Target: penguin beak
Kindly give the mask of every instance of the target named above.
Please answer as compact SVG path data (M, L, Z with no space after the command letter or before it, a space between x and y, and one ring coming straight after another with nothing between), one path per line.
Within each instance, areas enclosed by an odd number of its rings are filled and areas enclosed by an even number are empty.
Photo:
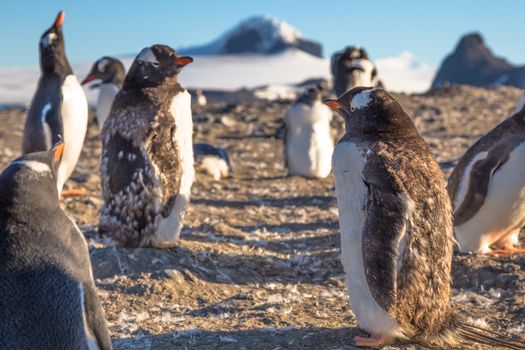
M59 28L61 28L64 21L65 14L64 11L60 11L57 16L54 25L54 27Z
M51 151L53 152L55 161L58 162L61 160L65 144L61 141L55 145L52 149Z
M94 77L92 75L88 75L81 83L81 85L84 85L94 80Z
M340 110L342 106L341 105L337 100L326 99L322 101L324 102L323 103L330 108L336 110Z
M178 57L172 62L175 64L182 67L188 64L193 62L193 58L188 56L180 56L182 57Z

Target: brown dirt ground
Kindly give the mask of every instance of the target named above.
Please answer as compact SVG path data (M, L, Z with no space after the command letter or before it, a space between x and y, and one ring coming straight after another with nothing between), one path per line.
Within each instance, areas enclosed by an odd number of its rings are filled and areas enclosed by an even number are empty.
M358 329L350 307L339 261L339 235L333 177L318 181L285 176L282 159L282 142L278 137L281 118L289 102L258 102L244 105L212 105L194 113L195 141L203 141L225 147L232 158L234 173L232 178L216 182L202 174L198 175L193 187L192 204L186 217L180 248L167 250L107 247L97 236L98 209L102 202L98 172L100 151L97 126L91 122L82 156L68 187L86 189L88 196L68 199L64 203L65 211L76 220L88 239L96 282L116 349L352 349L351 337L364 333ZM452 86L426 95L397 95L447 174L464 151L480 136L510 114L523 91L511 88L485 89ZM492 258L470 255L459 255L454 258L453 306L465 319L513 334L525 334L525 256ZM6 110L0 112L3 127L0 133L0 159L2 166L19 154L25 110ZM394 350L422 348L411 344L389 347Z

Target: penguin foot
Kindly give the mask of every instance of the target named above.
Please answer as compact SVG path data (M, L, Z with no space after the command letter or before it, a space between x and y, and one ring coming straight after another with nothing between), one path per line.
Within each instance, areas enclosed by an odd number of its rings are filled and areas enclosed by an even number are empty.
M516 248L512 247L514 248L496 249L492 250L486 254L489 256L497 256L495 257L504 256L508 256L516 254L525 254L525 248Z
M85 189L70 189L68 190L63 190L61 193L61 198L62 200L68 198L78 196L85 196L86 194L86 193Z
M354 344L359 347L381 348L390 343L392 339L376 333L373 333L368 337L357 336L353 338L353 340Z

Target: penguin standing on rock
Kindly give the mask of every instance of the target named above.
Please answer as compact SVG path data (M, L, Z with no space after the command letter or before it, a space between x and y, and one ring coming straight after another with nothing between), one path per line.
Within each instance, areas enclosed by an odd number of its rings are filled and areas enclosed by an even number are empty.
M442 173L428 146L420 136L411 120L396 100L383 90L359 87L347 92L336 100L328 100L324 102L343 117L346 131L333 152L333 167L341 233L341 261L344 268L353 312L360 327L371 333L370 337L354 337L355 345L367 347L382 347L397 339L419 342L426 345L449 348L455 348L465 340L505 346L515 349L524 349L523 344L498 338L492 333L460 321L451 308L450 300L453 241L451 208Z
M41 37L39 46L40 50L40 59L41 75L36 92L33 98L25 125L22 150L24 154L51 149L52 145L62 140L66 143L64 152L57 175L57 189L60 194L65 183L73 171L80 156L87 128L88 118L88 107L85 93L74 74L66 57L62 29L64 18L64 12L60 12L54 23ZM75 191L64 191L62 195L82 193Z
M60 207L56 185L58 170L64 147L61 142L50 151L31 153L11 162L0 175L0 335L0 349L112 349L111 342L93 278L87 244L83 235L75 224Z
M84 85L95 81L99 81L99 83L92 85L92 88L99 88L99 92L96 111L96 116L99 127L102 128L105 121L110 113L112 104L115 97L122 86L125 76L125 68L121 61L112 57L105 56L95 62L90 71L81 84Z
M341 51L335 53L332 57L331 68L333 79L334 90L337 96L341 95L345 92L355 87L380 87L381 85L378 79L377 69L370 59L366 51L362 48L351 46Z
M322 88L314 86L306 89L305 91L285 114L285 120L286 126L284 136L284 154L285 164L288 169L289 175L296 175L313 178L323 178L329 175L331 168L331 159L334 147L334 142L330 122L332 118L332 112L322 102Z
M448 190L453 203L454 213L454 229L461 251L493 255L508 255L514 253L525 253L525 249L520 249L516 247L519 241L518 237L521 229L525 224L525 149L525 107L497 126L471 146L460 160L450 176L448 183Z
M133 63L102 130L103 145L101 167L102 192L105 202L101 210L99 229L101 234L107 236L120 245L132 246L174 247L177 243L182 225L182 220L190 199L190 190L194 179L191 100L190 94L178 83L177 76L184 66L192 62L192 58L178 55L172 48L162 45L155 45L142 50Z

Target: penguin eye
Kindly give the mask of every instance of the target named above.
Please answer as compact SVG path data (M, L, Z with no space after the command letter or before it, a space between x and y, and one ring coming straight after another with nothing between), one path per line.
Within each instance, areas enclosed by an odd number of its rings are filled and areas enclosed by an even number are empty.
M157 68L161 65L157 62L151 62L152 65L156 68Z
M356 108L354 107L350 107L350 112L352 112L352 113L356 111Z

